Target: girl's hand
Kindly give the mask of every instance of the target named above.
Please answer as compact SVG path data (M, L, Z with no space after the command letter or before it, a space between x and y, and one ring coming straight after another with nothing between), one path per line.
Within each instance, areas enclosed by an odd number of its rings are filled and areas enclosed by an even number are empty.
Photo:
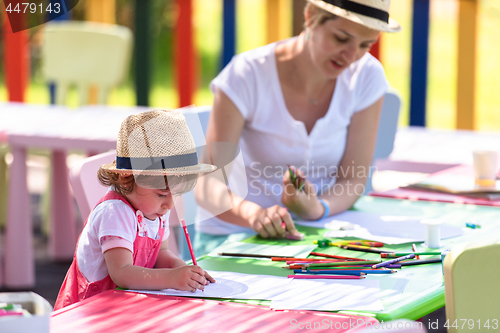
M296 170L293 166L291 168L293 172L298 172L303 179L301 183L305 182L300 192L296 187L298 182L293 183L289 172L285 172L283 179L283 190L281 198L281 202L291 211L301 218L308 220L316 220L321 218L324 213L324 208L319 201L313 184L308 181L300 170Z
M210 283L215 283L216 281L215 279L208 274L209 273L205 271L205 276L204 274L206 281L205 285L208 285Z
M189 265L176 268L171 270L171 274L169 278L173 279L172 280L173 288L178 290L195 292L198 289L204 291L204 286L208 284L206 277L206 272L200 267L196 265ZM215 280L211 277L209 278L215 282Z
M297 232L293 221L287 209L278 205L276 205L265 209L261 207L250 221L251 228L264 238L279 238L284 236L287 231L293 234ZM285 224L285 228L283 228L283 221Z

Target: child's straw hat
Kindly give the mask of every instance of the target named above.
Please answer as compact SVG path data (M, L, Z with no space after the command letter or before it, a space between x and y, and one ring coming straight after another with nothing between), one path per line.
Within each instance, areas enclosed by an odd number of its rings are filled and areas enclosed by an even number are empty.
M375 30L386 32L397 32L401 30L400 25L394 20L389 17L390 0L307 0L311 3L331 13L344 18L368 27Z
M129 116L122 122L117 141L117 157L115 162L101 166L102 169L122 174L147 175L173 175L178 176L211 172L215 170L215 166L198 162L195 143L184 116L178 110L161 110L157 109Z

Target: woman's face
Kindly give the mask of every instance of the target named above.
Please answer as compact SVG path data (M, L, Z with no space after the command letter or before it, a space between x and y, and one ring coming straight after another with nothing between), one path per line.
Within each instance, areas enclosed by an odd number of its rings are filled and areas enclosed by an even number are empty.
M379 32L366 27L346 19L339 17L332 20L328 20L322 24L316 26L310 30L309 45L312 59L315 66L329 78L335 78L348 66L362 57L378 39Z

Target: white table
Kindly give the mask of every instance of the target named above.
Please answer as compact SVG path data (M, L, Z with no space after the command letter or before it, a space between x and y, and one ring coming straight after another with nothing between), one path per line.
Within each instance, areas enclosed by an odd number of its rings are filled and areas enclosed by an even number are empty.
M388 158L393 161L408 161L420 163L463 164L467 164L472 165L472 152L475 150L492 150L500 152L500 133L494 132L480 132L465 130L455 130L429 129L421 127L400 127L397 132L393 151Z
M0 269L0 278L3 272L4 281L0 280L0 284L12 288L26 288L33 287L35 283L34 264L32 241L32 229L27 182L26 153L28 148L44 148L52 152L51 216L49 242L49 251L54 259L71 259L74 253L78 233L74 216L74 207L68 180L68 169L66 165L66 152L71 149L79 149L97 153L116 148L116 140L121 122L129 115L147 110L142 107L118 107L92 106L75 109L57 106L34 105L19 103L2 103L0 107L0 137L7 141L11 149L13 160L10 170L10 179L8 195L7 221L5 243L4 272Z

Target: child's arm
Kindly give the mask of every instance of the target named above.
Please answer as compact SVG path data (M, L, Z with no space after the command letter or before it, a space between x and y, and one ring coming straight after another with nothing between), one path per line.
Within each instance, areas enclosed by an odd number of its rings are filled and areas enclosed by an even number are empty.
M155 268L174 268L184 266L186 266L186 263L180 258L168 249L168 239L167 239L162 242L158 256L155 266Z
M151 269L133 265L133 257L131 252L127 249L118 247L107 250L104 254L106 265L111 278L115 284L123 288L132 289L164 289L169 288L186 291L194 291L197 289L203 290L205 285L209 283L204 276L205 272L201 267L193 265L189 266L185 266L169 269L164 268L158 269Z
M169 250L168 249L168 240L163 240L158 257L157 262L156 260L155 268L174 268L179 267L186 266L186 263L180 258ZM213 279L206 271L204 275L210 283L215 283L215 279Z

